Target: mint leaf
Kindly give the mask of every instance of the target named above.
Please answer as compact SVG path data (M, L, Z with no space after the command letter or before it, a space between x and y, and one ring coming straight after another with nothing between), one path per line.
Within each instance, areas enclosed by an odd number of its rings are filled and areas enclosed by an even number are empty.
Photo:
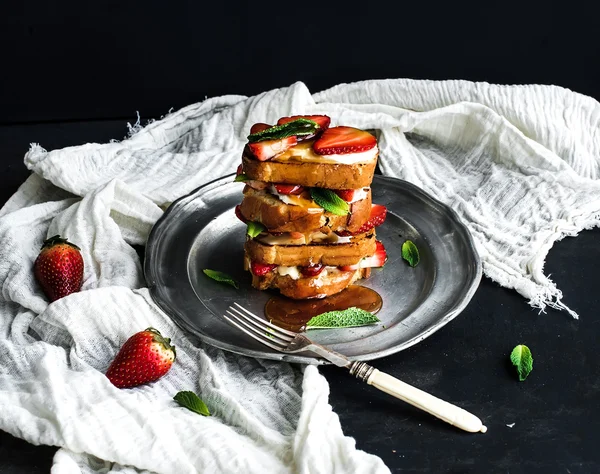
M353 327L374 324L380 321L376 316L369 312L356 307L352 307L345 310L333 311L325 312L310 319L306 324L306 329L338 328Z
M292 136L307 135L313 135L320 127L316 122L308 119L300 118L293 121L281 125L277 125L256 133L249 135L248 139L250 143L258 142L266 140L277 140Z
M402 258L408 262L411 267L415 267L419 263L420 259L419 252L415 244L412 241L408 240L403 243L401 251L402 251Z
M236 175L234 182L245 182L251 179L246 175L242 173L243 174Z
M525 345L517 345L512 351L510 355L510 359L513 365L516 366L519 378L520 381L524 381L532 370L533 368L533 358L530 349Z
M179 405L188 409L194 412L204 416L210 416L209 410L205 403L192 391L179 391L173 398Z
M311 198L321 207L327 211L337 215L347 215L349 212L349 204L338 196L336 193L328 189L320 188L311 188L310 190Z
M259 222L248 221L247 225L247 235L251 238L253 238L257 236L267 228Z
M212 279L217 281L229 284L237 289L239 288L237 282L231 277L225 273L209 269L203 269L203 273Z

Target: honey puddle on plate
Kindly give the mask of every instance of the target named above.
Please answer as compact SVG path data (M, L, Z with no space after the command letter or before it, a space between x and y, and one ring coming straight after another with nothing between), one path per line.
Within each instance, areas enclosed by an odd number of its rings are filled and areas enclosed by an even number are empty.
M378 293L367 287L356 285L352 285L341 292L323 299L295 300L279 295L270 298L265 305L265 313L267 320L280 327L297 332L304 330L307 322L313 317L328 311L343 310L352 307L357 307L375 314L382 308L382 298Z

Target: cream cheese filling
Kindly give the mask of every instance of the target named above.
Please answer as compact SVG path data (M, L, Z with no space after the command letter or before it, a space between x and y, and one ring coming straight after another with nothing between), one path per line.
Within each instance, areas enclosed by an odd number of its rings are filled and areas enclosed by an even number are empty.
M326 280L328 275L333 275L340 272L338 268L334 266L326 266L312 282L313 286L320 287L327 283ZM298 280L298 279L303 277L300 270L300 267L296 266L279 266L274 269L279 275L284 276L288 276L294 280Z
M318 231L307 234L299 233L300 232L284 233L276 235L268 233L262 233L254 239L266 245L305 245L313 243L342 244L350 243L352 238L351 236L340 236L332 232L328 234L327 234Z
M297 161L319 163L356 164L354 163L369 163L377 158L378 154L378 145L364 152L343 154L321 155L315 153L312 147L313 140L300 143L273 158L272 161L278 162Z

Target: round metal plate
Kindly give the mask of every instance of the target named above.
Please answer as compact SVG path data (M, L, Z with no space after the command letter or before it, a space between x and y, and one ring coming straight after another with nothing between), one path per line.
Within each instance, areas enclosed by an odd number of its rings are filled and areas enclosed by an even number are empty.
M410 183L389 177L375 176L372 185L373 202L388 207L387 219L377 230L377 239L384 242L389 259L383 268L373 270L370 278L359 283L376 291L382 296L383 306L378 315L382 323L367 327L310 331L310 338L354 360L369 360L385 356L410 347L437 331L460 313L471 299L481 279L481 264L469 232L452 210ZM243 270L243 246L245 238L245 225L234 215L234 208L242 199L243 183L234 183L232 174L212 182L173 203L153 228L147 243L144 266L145 276L153 299L177 324L209 344L227 350L254 357L318 364L325 361L309 355L289 355L273 351L228 324L221 316L233 302L237 302L256 314L262 315L264 306L273 293L252 289L250 275ZM407 238L415 243L420 253L420 263L412 269L401 257L401 246ZM208 268L228 273L239 283L240 289L211 280L201 271Z

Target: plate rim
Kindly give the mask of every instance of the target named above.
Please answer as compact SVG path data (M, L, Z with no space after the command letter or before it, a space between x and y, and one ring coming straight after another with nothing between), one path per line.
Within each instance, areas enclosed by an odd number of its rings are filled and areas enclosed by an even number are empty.
M153 283L157 265L152 266L152 259L160 245L160 240L157 236L164 232L163 225L184 201L190 201L196 198L201 191L212 186L232 183L235 172L210 181L196 188L172 202L152 227L146 241L143 265L144 277L152 300L172 321L186 332L190 333L202 341L214 347L241 355L264 359L277 360L316 365L325 365L330 363L322 358L289 354L274 351L267 352L251 349L241 349L237 346L221 341L203 333L179 317L176 310L167 304L156 292L157 285ZM442 328L459 315L466 307L472 299L479 286L483 274L481 258L477 250L471 233L456 211L418 186L403 179L376 174L372 181L386 181L399 183L421 199L432 202L441 210L445 212L462 235L466 245L473 258L474 273L467 290L453 307L440 317L436 323L412 338L404 342L385 349L356 357L347 357L351 360L358 360L365 361L377 359L400 352L417 344ZM198 299L204 308L216 317L221 317L209 309L202 300Z

